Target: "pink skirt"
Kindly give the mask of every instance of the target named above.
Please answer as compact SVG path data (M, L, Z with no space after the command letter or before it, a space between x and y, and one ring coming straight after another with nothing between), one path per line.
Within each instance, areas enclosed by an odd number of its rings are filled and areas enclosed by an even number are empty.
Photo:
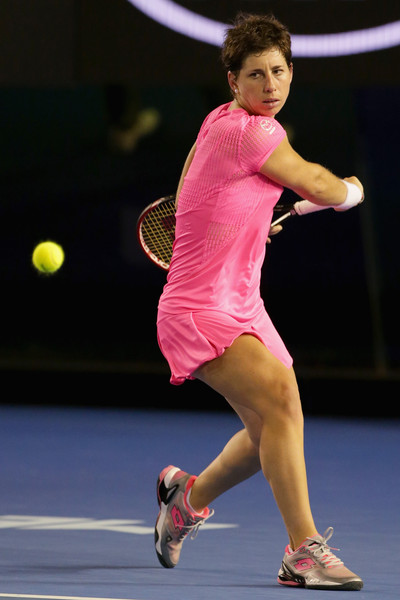
M254 335L266 346L268 350L288 368L292 366L293 360L264 308L252 320L239 320L225 313L213 310L206 310L176 314L165 313L159 309L157 321L157 335L160 348L170 367L171 373L170 382L175 385L180 385L187 379L194 379L192 373L204 363L220 356L233 342L236 338L245 333Z

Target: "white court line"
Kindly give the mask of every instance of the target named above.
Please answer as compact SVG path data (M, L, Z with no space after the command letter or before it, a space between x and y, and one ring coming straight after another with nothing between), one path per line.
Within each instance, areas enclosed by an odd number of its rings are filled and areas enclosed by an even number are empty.
M133 600L135 599L112 598L107 598L103 597L99 598L93 597L66 596L46 595L19 594L18 594L0 593L0 598L7 598L26 599L49 600Z

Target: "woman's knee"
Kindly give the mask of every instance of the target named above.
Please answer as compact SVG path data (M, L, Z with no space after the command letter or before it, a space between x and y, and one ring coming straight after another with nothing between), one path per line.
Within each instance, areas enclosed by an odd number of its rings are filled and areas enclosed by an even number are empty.
M265 418L271 418L271 416L284 422L289 422L301 424L303 423L303 415L299 391L297 385L293 380L286 379L276 381L271 392L265 402L265 411L264 409Z
M296 380L293 373L287 372L263 382L259 380L259 385L247 390L241 397L228 401L241 419L246 428L251 441L258 449L264 425L269 425L273 422L282 425L291 423L297 425L303 425L303 415L299 392Z
M259 454L259 449L261 437L262 429L262 422L260 421L256 423L249 423L245 424L245 428L247 433L248 439L248 452L253 452L255 456Z
M232 401L227 398L227 401L231 406L239 417L243 424L247 435L247 440L244 440L247 444L246 452L258 455L259 451L259 446L262 429L262 421L256 412Z

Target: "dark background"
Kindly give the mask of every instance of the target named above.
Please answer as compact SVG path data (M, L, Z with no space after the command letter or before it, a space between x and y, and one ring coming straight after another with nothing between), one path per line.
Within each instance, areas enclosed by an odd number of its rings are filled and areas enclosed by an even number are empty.
M207 112L230 99L217 48L179 35L150 20L124 0L2 0L0 7L0 175L1 179L0 252L1 300L0 373L4 382L3 402L39 402L126 406L172 407L224 409L224 402L196 381L176 388L168 384L168 370L157 346L155 324L157 302L166 274L146 260L136 241L136 219L144 206L158 197L174 192L184 159ZM295 59L292 93L278 120L287 128L295 148L307 159L322 163L341 176L357 174L365 185L367 199L363 206L342 215L330 211L289 222L268 249L261 288L267 308L293 356L306 412L378 417L399 415L398 398L400 375L398 226L399 220L398 179L400 52L399 48L339 58ZM398 4L351 0L319 2L315 0L216 2L196 0L179 3L196 12L229 23L239 9L257 12L273 11L295 34L336 32L374 26L400 19ZM154 107L160 116L160 126L129 152L116 151L110 144L110 127L126 127L130 112ZM53 277L39 276L30 264L34 245L47 238L63 245L67 257L61 270ZM128 114L114 112L119 98L128 97ZM294 198L286 190L282 199L289 202Z

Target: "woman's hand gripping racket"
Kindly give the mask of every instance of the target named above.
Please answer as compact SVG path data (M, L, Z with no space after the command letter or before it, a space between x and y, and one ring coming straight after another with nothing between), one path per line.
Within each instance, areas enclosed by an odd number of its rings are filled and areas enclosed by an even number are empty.
M172 248L175 236L175 195L170 195L159 199L147 206L140 215L137 222L137 233L140 245L150 260L163 269L168 271L172 254ZM276 205L273 212L281 215L271 223L270 229L271 233L273 228L288 218L295 215L300 216L319 211L332 207L316 205L307 200L302 200L290 205Z

